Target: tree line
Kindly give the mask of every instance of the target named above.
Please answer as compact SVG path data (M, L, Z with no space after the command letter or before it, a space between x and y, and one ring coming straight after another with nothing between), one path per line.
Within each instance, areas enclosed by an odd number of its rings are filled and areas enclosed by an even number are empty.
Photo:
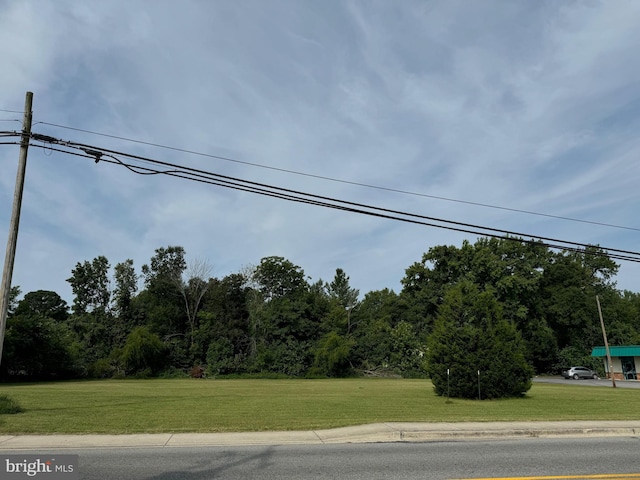
M475 243L433 247L405 271L399 293L386 289L360 294L340 267L331 281L311 281L302 268L281 257L264 257L258 264L221 278L212 277L212 268L206 260L187 262L185 250L179 246L158 247L149 261L137 271L131 259L112 266L104 256L77 263L68 280L74 296L70 306L54 291L34 291L21 295L19 287L12 288L1 372L3 379L105 377L275 375L298 377L335 377L361 375L431 376L438 392L444 394L444 374L454 365L474 386L476 370L486 371L497 383L506 372L517 371L514 392L526 390L531 374L556 372L563 366L582 364L603 368L589 356L592 346L603 344L595 296L599 295L610 345L640 344L640 294L616 289L615 279L619 266L596 246L580 252L553 251L542 244L514 239L479 238Z

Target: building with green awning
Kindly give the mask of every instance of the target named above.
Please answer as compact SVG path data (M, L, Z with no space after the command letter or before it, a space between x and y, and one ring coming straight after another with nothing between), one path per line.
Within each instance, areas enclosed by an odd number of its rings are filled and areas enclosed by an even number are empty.
M640 380L640 374L636 366L640 366L640 346L634 345L632 346L610 346L609 348L613 369L613 375L616 380ZM603 358L605 370L608 378L611 378L609 367L606 356L606 348L603 346L595 346L592 351L591 356Z

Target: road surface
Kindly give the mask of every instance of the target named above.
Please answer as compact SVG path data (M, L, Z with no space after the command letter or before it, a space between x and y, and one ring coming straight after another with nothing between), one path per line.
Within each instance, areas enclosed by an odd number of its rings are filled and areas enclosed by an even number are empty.
M150 448L67 450L58 453L79 453L79 471L83 480L171 480L248 479L275 480L298 479L302 480L323 479L365 480L384 479L451 479L556 476L587 479L592 478L640 479L640 439L632 437L616 438L574 438L552 439L545 438L407 443L218 447L176 448ZM601 474L617 474L607 478Z

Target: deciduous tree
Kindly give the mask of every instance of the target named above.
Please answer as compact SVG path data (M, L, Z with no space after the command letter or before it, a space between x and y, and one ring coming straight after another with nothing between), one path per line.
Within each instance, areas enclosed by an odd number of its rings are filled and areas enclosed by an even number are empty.
M105 256L99 256L90 261L78 262L72 272L72 276L67 280L71 285L74 296L74 302L72 308L73 312L78 315L86 313L97 312L104 312L108 311L110 300L110 285L108 273L110 266L109 262Z
M67 302L62 299L57 293L52 291L38 290L39 291L30 292L25 295L23 299L19 301L15 311L16 315L36 316L42 318L48 318L59 321L63 321L67 319L69 314Z

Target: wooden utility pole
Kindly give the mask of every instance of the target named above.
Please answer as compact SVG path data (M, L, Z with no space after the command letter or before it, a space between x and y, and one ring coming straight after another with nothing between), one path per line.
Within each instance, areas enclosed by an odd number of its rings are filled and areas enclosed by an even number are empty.
M2 278L2 284L0 294L0 364L2 360L2 355L8 311L9 299L16 248L25 176L28 149L31 133L33 92L26 92L22 132L19 156L19 161L14 194L12 213L10 223L8 239Z
M610 353L607 337L600 304L598 295L596 295L596 299L597 303L600 320L605 346L607 360L609 367L609 372L611 376L612 383L612 387L616 388L615 378L613 370L613 366L611 358Z

